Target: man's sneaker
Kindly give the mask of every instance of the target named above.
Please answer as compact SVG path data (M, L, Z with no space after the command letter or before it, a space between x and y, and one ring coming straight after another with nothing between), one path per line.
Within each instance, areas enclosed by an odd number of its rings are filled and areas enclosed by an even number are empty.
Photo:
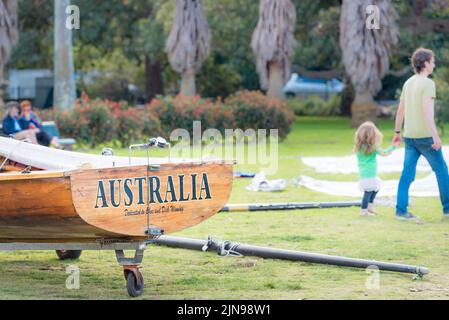
M396 214L396 219L403 221L414 221L419 219L419 217L414 215L410 213L406 213L408 214L399 215L401 214Z
M360 212L360 216L368 216L369 214L369 213L368 209L361 209Z
M449 219L449 213L444 213L443 216L445 219Z

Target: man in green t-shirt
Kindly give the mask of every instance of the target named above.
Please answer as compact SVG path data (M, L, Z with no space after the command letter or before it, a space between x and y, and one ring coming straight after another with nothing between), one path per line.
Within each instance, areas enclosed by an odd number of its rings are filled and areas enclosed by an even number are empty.
M434 119L434 105L436 97L436 92L435 83L428 77L432 74L435 67L435 59L434 54L431 50L420 48L415 51L412 57L412 63L416 74L406 81L403 88L396 117L396 134L393 139L393 143L401 141L401 130L404 122L404 132L405 154L404 167L398 188L396 212L397 218L401 220L415 220L417 217L408 212L409 190L411 184L415 178L417 162L421 155L426 158L436 175L438 183L441 202L443 206L444 216L449 218L449 179L448 168L444 159L441 147L441 140L437 131Z

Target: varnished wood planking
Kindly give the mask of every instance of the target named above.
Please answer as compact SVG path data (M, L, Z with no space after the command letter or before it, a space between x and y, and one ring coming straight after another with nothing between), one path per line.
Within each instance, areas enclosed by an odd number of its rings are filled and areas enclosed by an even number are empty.
M162 228L167 233L178 231L197 224L208 218L219 211L228 201L232 185L232 164L163 164L158 172L151 172L149 176L158 176L161 182L160 194L165 194L166 188L165 182L169 175L176 177L181 174L187 177L192 174L197 174L200 178L202 173L207 173L213 199L168 204L183 208L183 212L169 212L150 215L150 225ZM84 170L71 174L73 200L78 214L90 224L112 232L133 236L143 236L147 226L147 214L126 217L123 204L118 208L111 207L105 208L95 208L95 202L97 197L99 180L108 181L112 179L138 178L147 176L147 167L141 167L119 168L99 170ZM147 205L134 204L127 209L131 211L146 210ZM158 210L167 204L151 204L151 210ZM138 194L137 185L132 186L134 196ZM192 192L191 187L186 187L185 195ZM202 180L197 179L197 189ZM177 185L177 179L173 180ZM144 189L146 190L146 183Z
M0 181L0 240L4 241L7 239L21 240L40 239L59 239L63 240L79 238L101 238L118 236L87 224L79 217L74 208L71 195L69 178L48 178L25 180L16 180Z
M147 215L137 216L124 216L124 208L97 211L92 207L97 191L97 185L93 181L131 177L146 177L147 167L131 167L96 170L84 170L66 173L42 171L29 174L6 173L0 174L0 241L5 242L23 241L28 242L73 242L94 241L100 239L126 239L139 240L145 237L144 232L147 227ZM175 212L150 215L150 224L160 227L168 233L184 229L200 223L220 210L228 200L232 185L232 163L224 164L163 164L159 173L153 172L149 176L159 176L162 181L169 175L176 177L180 174L207 173L212 195L212 200L183 202L184 212ZM128 210L145 210L146 206L135 205ZM152 204L151 209L155 210L164 206ZM161 187L161 193L166 192L164 183ZM187 187L186 193L192 191ZM200 184L200 179L196 182Z

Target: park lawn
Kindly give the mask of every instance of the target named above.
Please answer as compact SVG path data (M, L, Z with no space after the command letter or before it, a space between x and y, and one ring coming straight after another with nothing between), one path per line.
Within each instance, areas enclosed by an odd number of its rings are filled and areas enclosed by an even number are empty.
M142 267L146 288L143 299L391 299L449 299L449 220L443 220L439 198L414 198L412 210L424 220L422 224L395 221L393 207L379 207L379 217L361 218L357 208L309 210L305 211L220 213L199 225L174 235L204 239L209 235L225 240L264 246L394 262L426 266L432 271L420 281L412 281L413 275L388 272L380 272L380 289L368 289L365 284L370 275L366 270L246 257L219 257L214 254L152 246L148 247ZM68 291L65 287L67 262L59 262L53 252L0 252L0 299L128 299L121 269L116 262L114 252L84 252L80 260L73 263L81 269L81 289ZM343 156L351 153L354 130L350 129L348 120L337 118L298 118L293 131L279 146L279 172L269 178L296 178L303 174L323 179L356 180L356 176L316 174L313 170L303 165L299 156ZM250 179L235 179L230 202L235 203L294 201L298 202L354 200L329 196L291 185L282 193L254 193L244 190ZM380 126L388 143L392 136L393 121L381 121ZM257 165L236 165L236 171L259 171ZM382 176L382 178L398 178L399 174ZM127 150L118 150L118 154L127 155ZM445 144L449 144L449 137L444 137Z

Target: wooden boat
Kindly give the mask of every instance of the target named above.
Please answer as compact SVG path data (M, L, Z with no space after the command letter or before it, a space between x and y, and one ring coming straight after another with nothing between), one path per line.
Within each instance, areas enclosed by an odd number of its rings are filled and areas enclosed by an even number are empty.
M196 161L187 159L167 159L112 157L98 156L51 149L5 138L0 138L0 162L3 166L0 175L0 242L64 243L102 241L134 241L145 240L156 230L162 230L165 234L175 232L198 224L212 216L225 206L229 198L233 179L232 162L220 161Z

